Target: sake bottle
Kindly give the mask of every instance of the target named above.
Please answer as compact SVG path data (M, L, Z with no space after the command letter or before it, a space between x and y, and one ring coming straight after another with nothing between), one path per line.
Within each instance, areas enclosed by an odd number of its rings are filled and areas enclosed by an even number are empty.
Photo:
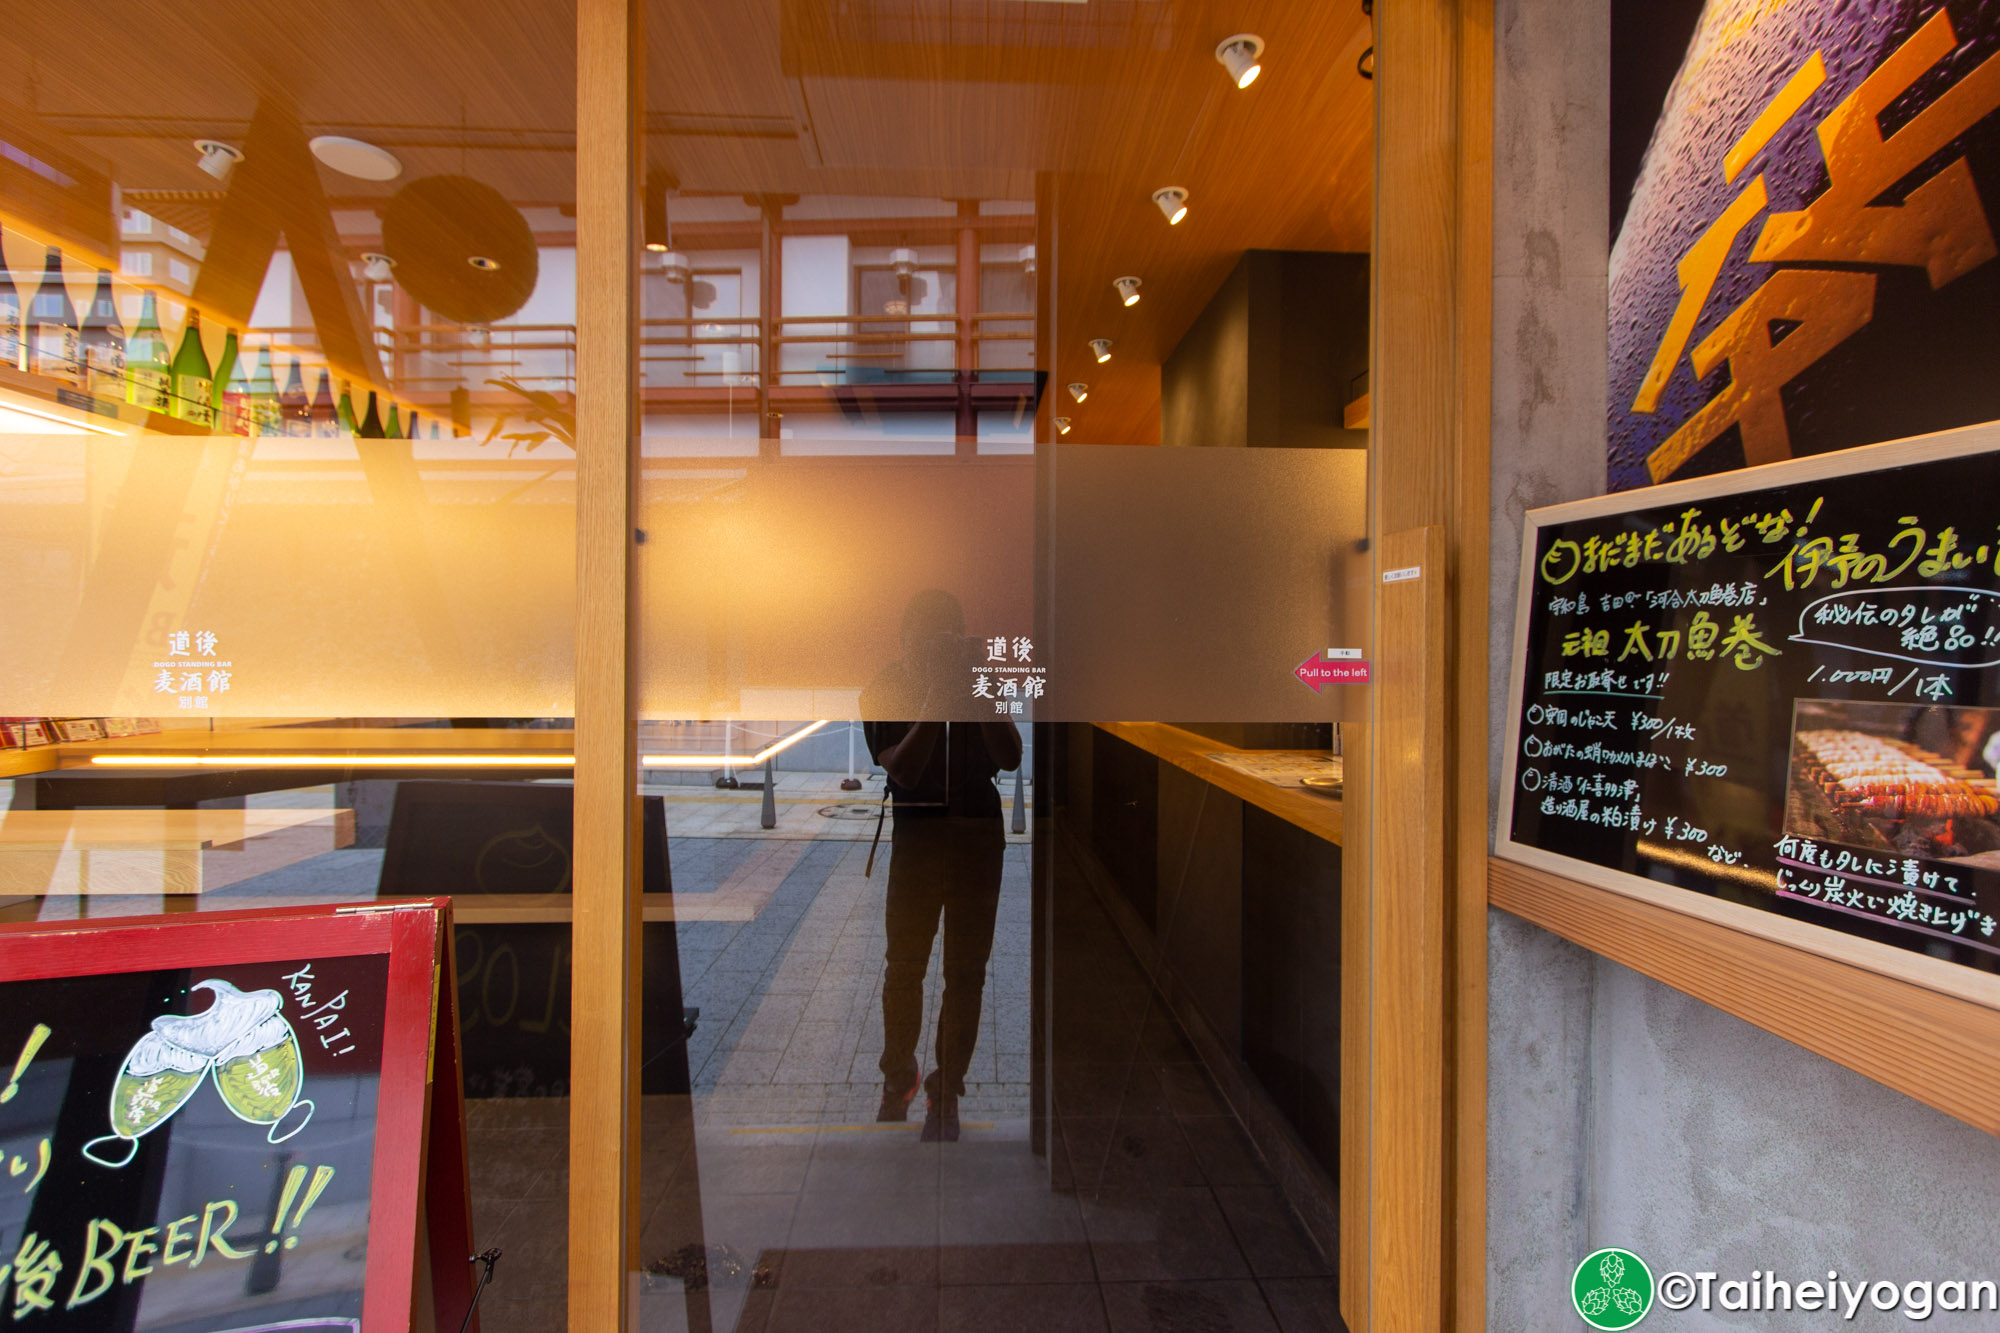
M384 430L379 412L377 391L371 389L368 394L365 412L356 434L361 438L379 439L384 437Z
M48 246L43 281L30 307L31 371L77 390L85 386L79 323L65 282L59 247Z
M101 270L93 299L83 322L81 339L88 390L94 399L115 404L125 396L125 383L127 340L114 299L110 272Z
M389 406L388 416L384 428L385 436L389 438L403 438L404 434L398 406L392 399Z
M171 367L174 415L179 419L211 431L214 427L214 378L201 336L198 311L190 307L182 340Z
M218 434L247 435L248 386L241 361L240 348L236 331L232 328L227 330L222 353L214 369L212 388L212 406L214 413L214 428Z
M341 380L337 411L337 434L352 436L358 432L352 402L350 382Z
M292 356L286 385L279 398L282 425L279 433L289 436L305 436L311 434L311 402L305 391L300 357Z
M312 437L333 437L341 432L340 416L331 389L330 372L323 368L319 371L316 390L309 409Z
M4 252L0 252L0 362L23 371L26 367L25 345L22 336L22 313L19 293L14 283L12 273L5 261Z
M248 385L252 434L263 436L281 434L281 410L276 385L270 345L268 341L260 351L255 368Z
M150 291L143 296L141 315L126 345L126 402L152 412L169 413L172 409L171 373L168 344L158 322L156 296Z

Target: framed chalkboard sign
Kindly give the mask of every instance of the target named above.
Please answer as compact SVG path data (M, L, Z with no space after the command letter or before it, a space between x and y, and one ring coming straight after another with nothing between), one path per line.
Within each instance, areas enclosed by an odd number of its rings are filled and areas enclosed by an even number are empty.
M1537 510L1526 515L1497 855L2000 1008L2000 457L2000 426L1980 426Z
M420 1254L470 1254L464 1147L451 1026L436 1044L449 937L447 903L437 900L391 907L237 912L0 927L0 1300L12 1327L109 1333L358 1333L411 1328ZM437 1323L456 1327L472 1297L469 1267L445 1262L421 1282L435 1293ZM433 1105L432 1073L447 1074Z

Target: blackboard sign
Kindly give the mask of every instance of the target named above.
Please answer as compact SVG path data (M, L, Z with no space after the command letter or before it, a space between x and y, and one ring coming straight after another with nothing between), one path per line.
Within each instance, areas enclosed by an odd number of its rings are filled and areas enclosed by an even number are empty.
M428 1208L432 1245L469 1255L460 1103L451 1095L428 1107L444 913L439 902L394 909L238 912L0 928L0 1300L11 1325L28 1329L202 1333L349 1333L410 1327L424 1139L449 1116L449 1129L434 1137ZM462 1317L470 1287L449 1264L436 1275L440 1316Z
M1982 426L1535 511L1526 516L1499 851L1504 856L1974 998L2000 999L2000 641L2000 426Z

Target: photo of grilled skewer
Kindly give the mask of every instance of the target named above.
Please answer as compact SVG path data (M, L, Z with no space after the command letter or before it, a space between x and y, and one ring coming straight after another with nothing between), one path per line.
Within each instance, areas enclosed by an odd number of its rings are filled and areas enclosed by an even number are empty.
M1785 826L1787 834L1907 857L1962 862L2000 870L2000 781L1996 781L1992 757L2000 730L2000 711L1802 700L1795 712Z

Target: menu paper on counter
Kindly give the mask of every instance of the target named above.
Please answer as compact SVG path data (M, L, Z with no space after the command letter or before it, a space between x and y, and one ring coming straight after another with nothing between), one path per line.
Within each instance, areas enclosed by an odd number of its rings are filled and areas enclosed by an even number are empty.
M1981 426L1537 510L1526 515L1498 854L1880 970L1994 999L2000 951L2000 426Z
M472 1253L455 1045L449 1025L433 1054L448 968L448 909L440 899L384 908L243 911L0 926L0 1306L10 1328L118 1333L357 1333L411 1328L415 1294L434 1291L436 1326L456 1328L472 1295L468 1267L441 1259ZM439 1266L420 1282L421 1227Z

